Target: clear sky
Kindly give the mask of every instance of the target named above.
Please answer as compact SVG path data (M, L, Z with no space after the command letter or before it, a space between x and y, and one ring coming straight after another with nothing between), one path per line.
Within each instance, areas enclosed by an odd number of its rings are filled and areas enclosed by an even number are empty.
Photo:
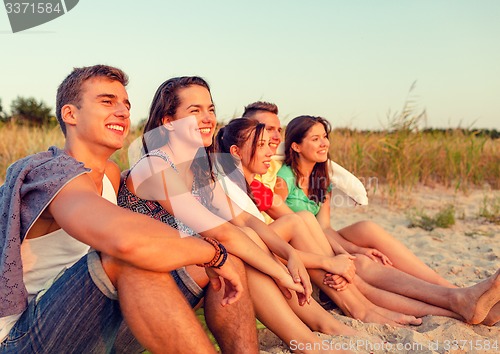
M200 75L210 83L220 122L242 114L244 105L256 100L267 100L277 103L284 122L300 114L320 115L329 119L335 127L379 129L387 122L388 112L400 111L412 84L417 81L412 94L420 110L426 108L429 127L451 127L500 128L500 0L469 1L459 0L361 0L357 1L317 0L313 1L291 0L217 0L175 1L81 0L75 8L63 16L33 29L12 34L5 8L0 7L0 98L5 109L16 96L32 96L55 108L56 87L74 67L102 63L120 67L130 75L129 94L133 106L132 119L134 123L147 116L151 98L159 85L171 76Z

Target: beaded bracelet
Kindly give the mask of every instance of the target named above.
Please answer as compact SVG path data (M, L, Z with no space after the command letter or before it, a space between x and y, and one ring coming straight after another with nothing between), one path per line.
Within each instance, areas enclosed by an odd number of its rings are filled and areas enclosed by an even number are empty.
M228 255L227 251L224 245L223 244L219 244L220 250L221 248L221 253L222 259L213 266L215 268L221 268L225 263L227 259Z
M212 260L206 263L201 264L197 264L197 266L204 267L208 267L219 268L223 266L227 259L227 251L223 245L215 239L207 237L203 237L202 239L207 242L211 244L214 248L215 250L215 254Z

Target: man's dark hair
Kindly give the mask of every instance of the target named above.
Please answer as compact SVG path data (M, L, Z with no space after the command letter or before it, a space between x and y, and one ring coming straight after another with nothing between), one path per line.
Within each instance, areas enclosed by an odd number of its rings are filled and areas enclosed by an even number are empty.
M242 117L250 118L254 118L254 115L260 112L269 112L278 115L278 106L272 103L261 101L257 101L246 106L243 113Z

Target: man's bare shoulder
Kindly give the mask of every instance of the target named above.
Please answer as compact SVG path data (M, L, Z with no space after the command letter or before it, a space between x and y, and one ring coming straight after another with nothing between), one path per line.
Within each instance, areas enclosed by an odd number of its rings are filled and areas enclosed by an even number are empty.
M72 191L79 191L78 200L82 200L81 195L85 196L85 193L98 196L97 189L94 183L88 174L84 174L75 178L65 185L56 195L47 207L33 224L26 236L29 239L43 236L60 228L59 222L53 217L53 205L57 205L59 209L69 202L60 203L61 198L62 199L68 200L68 194L71 195ZM84 194L80 193L84 190Z
M55 197L49 205L49 212L56 204L59 208L65 204L73 204L71 205L79 204L83 202L89 198L93 199L97 197L100 197L100 193L97 188L90 174L84 174L75 178L65 185Z

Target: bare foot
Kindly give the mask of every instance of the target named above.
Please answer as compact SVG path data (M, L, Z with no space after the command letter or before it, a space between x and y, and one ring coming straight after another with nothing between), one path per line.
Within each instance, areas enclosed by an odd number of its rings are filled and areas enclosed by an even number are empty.
M418 326L422 324L423 320L414 316L408 315L401 315L400 320L398 320L395 322L405 325L409 325Z
M339 321L337 321L337 323L333 329L332 333L329 334L347 336L351 336L356 337L361 335L361 332L351 327L350 327Z
M482 282L470 288L472 293L466 300L470 300L473 305L473 310L469 312L460 313L468 324L479 324L487 317L490 311L500 300L500 268L493 276ZM482 291L475 301L470 297L480 291Z
M488 326L493 326L497 323L500 322L500 302L499 302L494 306L493 306L486 317L481 323L482 324Z
M352 312L351 317L357 319L366 323L370 323L387 324L397 327L401 327L401 325L420 325L422 322L422 320L413 316L406 315L399 313L371 304L371 306L365 307L365 311L359 311L359 308L358 308Z
M384 316L377 312L373 310L368 310L364 316L357 316L353 318L363 321L361 322L370 323L386 324L391 325L397 327L401 327L401 325L395 321L389 318Z
M386 309L382 309L382 313L381 314L401 325L413 325L417 326L422 324L422 320L421 318L417 318L414 316L401 314L401 313L394 312Z

